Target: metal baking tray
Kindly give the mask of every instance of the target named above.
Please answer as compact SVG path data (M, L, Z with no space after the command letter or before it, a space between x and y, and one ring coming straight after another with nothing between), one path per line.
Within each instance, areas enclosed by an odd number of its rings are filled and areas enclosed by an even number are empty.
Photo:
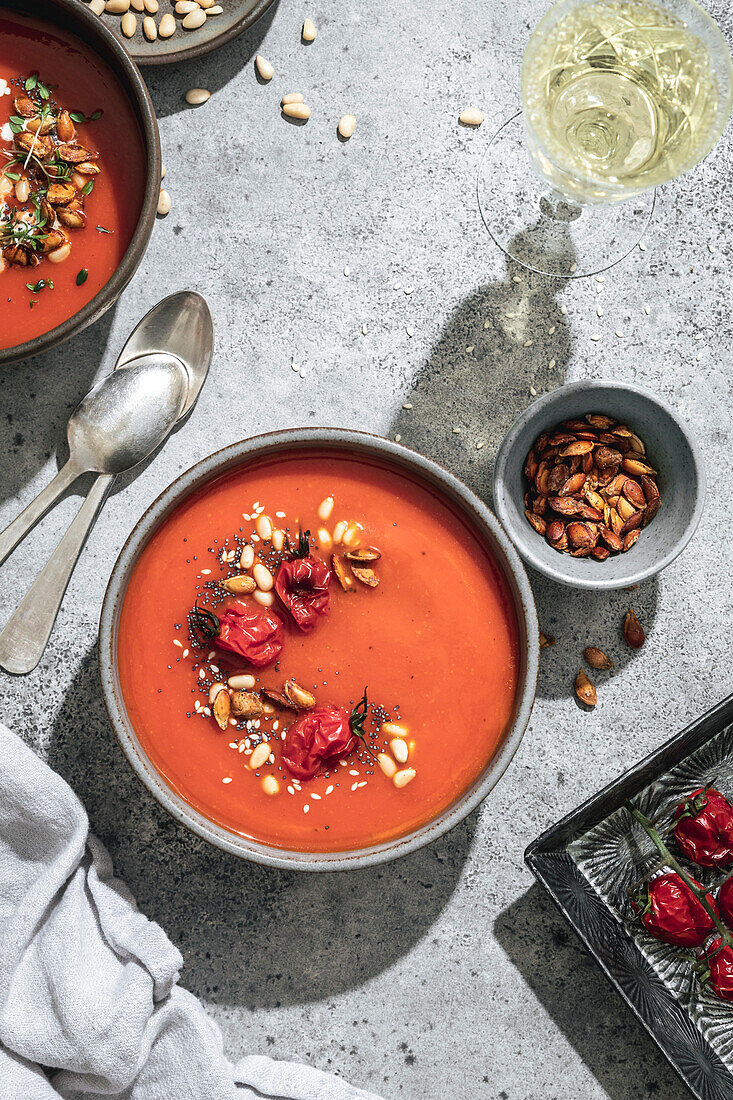
M648 854L643 833L623 806L629 799L650 818L674 806L683 795L713 779L726 796L733 797L733 699L731 695L532 842L525 852L525 861L615 987L664 1053L693 1095L701 1100L733 1100L733 1005L689 985L690 967L677 950L652 939L640 926L623 920L627 887L638 876ZM724 876L694 868L695 875L706 885L718 884Z

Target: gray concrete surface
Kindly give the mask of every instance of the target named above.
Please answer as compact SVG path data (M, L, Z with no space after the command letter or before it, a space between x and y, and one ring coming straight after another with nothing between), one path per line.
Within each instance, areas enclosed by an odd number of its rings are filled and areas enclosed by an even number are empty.
M494 128L517 107L518 65L528 30L546 7L542 0L325 4L282 1L253 32L199 63L147 73L159 118L173 212L158 224L142 267L114 311L71 344L0 374L0 523L6 524L57 468L67 415L92 382L110 369L128 331L155 300L188 285L207 295L214 313L218 348L209 382L192 417L153 460L110 498L73 578L46 657L35 673L19 680L0 673L0 715L69 779L145 912L162 923L187 958L182 982L203 998L223 1029L230 1057L253 1051L310 1061L392 1098L510 1100L683 1099L685 1089L544 898L523 866L522 850L537 833L724 695L731 687L731 238L731 132L692 175L663 189L645 248L608 273L604 284L550 282L508 266L483 230L474 199L477 165ZM339 423L392 435L446 463L488 500L494 447L532 394L584 376L634 379L667 398L695 429L708 465L710 496L699 533L680 559L632 596L573 593L533 577L542 628L559 640L543 657L536 707L522 746L507 775L478 814L432 847L390 866L341 877L283 875L237 862L180 831L134 780L114 741L100 701L94 649L98 614L108 574L130 526L168 482L196 459L242 436L280 426ZM79 501L69 497L2 568L0 621L5 621ZM600 679L597 710L581 714L570 694L581 648L592 641L610 651L618 664ZM630 601L648 630L648 645L631 655L619 637L620 619ZM280 118L279 95L303 89L314 113L305 128ZM458 128L457 113L467 103L484 107L487 121L477 133ZM251 59L260 48L278 74L269 87L256 82ZM191 85L211 88L211 101L195 111L184 106L183 93ZM350 143L338 143L335 123L346 110L359 117ZM298 41L305 14L315 18L320 36L310 49ZM708 5L730 35L733 21L725 0Z

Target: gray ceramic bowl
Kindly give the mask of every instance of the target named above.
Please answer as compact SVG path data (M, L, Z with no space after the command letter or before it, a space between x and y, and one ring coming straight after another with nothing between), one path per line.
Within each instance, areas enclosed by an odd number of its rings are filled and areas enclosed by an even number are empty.
M569 586L590 589L616 589L638 583L658 573L679 555L691 538L699 522L705 501L705 476L700 450L680 417L664 401L635 385L605 381L586 380L562 386L538 399L521 415L507 434L498 450L494 472L494 504L498 517L525 561L550 579ZM577 558L555 551L529 524L524 514L524 486L523 470L527 454L538 435L567 418L580 417L589 412L605 413L624 422L644 441L651 465L658 470L662 507L630 551L610 557L602 563L590 558Z
M0 350L0 366L18 361L47 350L95 322L116 300L133 276L147 248L155 221L160 187L161 158L158 128L153 105L142 77L124 47L82 0L6 0L0 0L0 10L9 7L16 13L27 13L76 35L109 66L119 81L138 121L145 154L145 189L135 231L120 264L109 280L90 301L66 321L32 340Z
M314 428L277 432L241 441L201 461L177 479L144 514L131 533L113 569L101 613L99 637L99 658L103 693L112 725L131 766L154 797L182 824L210 842L238 856L275 867L315 871L345 870L380 863L408 853L434 840L465 818L494 787L510 762L520 742L530 716L536 684L539 652L537 620L531 589L521 561L491 511L456 478L431 461L383 438L334 428ZM513 720L500 747L476 781L448 809L416 831L392 841L357 850L322 854L285 850L252 841L213 823L192 807L165 783L146 755L131 725L121 693L116 658L119 617L128 581L142 550L158 527L186 496L206 483L258 457L312 448L321 451L330 447L342 453L374 456L405 470L445 496L465 516L503 570L513 596L519 627L520 668L518 692Z

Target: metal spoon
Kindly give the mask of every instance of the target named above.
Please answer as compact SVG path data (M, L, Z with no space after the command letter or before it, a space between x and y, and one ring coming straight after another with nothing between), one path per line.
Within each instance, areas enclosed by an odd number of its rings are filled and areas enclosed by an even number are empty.
M144 460L168 435L177 421L189 413L206 378L213 351L213 327L206 300L193 292L181 292L160 302L137 326L119 357L115 372L93 388L73 413L67 431L71 458L48 486L0 536L0 563L79 475L90 470L101 473L56 550L0 634L0 666L14 673L30 673L42 656L79 553L116 475ZM181 358L159 350L143 351L159 338L158 349L166 346L166 333Z

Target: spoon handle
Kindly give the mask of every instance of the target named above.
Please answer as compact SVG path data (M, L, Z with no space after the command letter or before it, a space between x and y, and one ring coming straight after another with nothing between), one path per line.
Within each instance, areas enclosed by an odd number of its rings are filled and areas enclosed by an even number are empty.
M16 546L44 515L69 486L83 473L70 459L57 473L52 480L0 534L0 565Z
M98 476L85 500L53 554L32 585L0 634L0 666L12 673L26 674L35 668L44 652L67 586L80 552L113 480L114 475L106 474Z

